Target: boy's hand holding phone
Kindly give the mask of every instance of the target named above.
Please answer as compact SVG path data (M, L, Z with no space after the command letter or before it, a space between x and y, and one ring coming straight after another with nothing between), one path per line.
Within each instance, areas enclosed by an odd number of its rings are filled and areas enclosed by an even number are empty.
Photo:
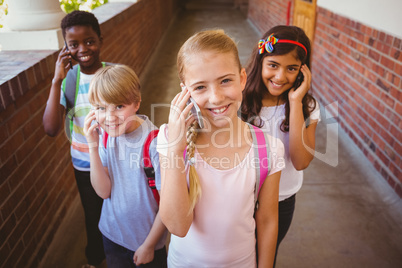
M70 52L68 51L67 47L63 47L58 56L56 63L54 77L52 83L60 82L61 83L66 76L70 68L72 69L72 65Z
M91 109L91 110L88 114L85 119L84 126L84 134L87 140L88 145L90 150L92 148L97 148L99 144L99 124L96 120L95 111Z
M71 54L69 54L69 63L70 69L73 69L73 66L71 58ZM68 52L69 52L68 46L66 41L64 41L67 53Z

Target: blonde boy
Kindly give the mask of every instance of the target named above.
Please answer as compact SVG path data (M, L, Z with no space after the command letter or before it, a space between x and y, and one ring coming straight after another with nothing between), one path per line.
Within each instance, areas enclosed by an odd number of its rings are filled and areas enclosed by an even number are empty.
M104 201L99 226L101 233L102 231L107 264L108 267L136 267L142 264L147 264L147 267L166 267L166 250L164 246L167 232L158 215L158 206L148 185L148 179L142 167L141 160L143 145L146 138L150 131L156 128L146 116L136 114L139 108L141 99L139 79L133 70L123 65L113 65L99 70L91 82L89 93L89 100L93 108L86 118L84 130L90 148L91 174L91 182L96 192ZM160 174L158 156L155 139L150 145L150 157L155 170L156 185L160 185ZM100 142L98 132L101 128L103 133L108 132L107 146Z

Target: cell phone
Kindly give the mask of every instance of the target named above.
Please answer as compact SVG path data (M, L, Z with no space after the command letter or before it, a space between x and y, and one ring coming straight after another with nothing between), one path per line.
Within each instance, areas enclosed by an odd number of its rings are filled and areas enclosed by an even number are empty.
M72 62L70 57L69 59L70 69L74 69L73 68ZM64 41L66 48L66 50L69 52L68 46L65 40Z
M190 97L187 103L188 106L191 103L193 103L193 107L191 108L191 112L198 122L200 128L204 128L204 124L203 119L201 113L201 111L199 107L195 101L192 97Z
M293 87L294 87L295 91L299 86L300 88L300 86L304 79L304 76L302 72L300 71L297 77Z
M97 120L92 120L91 125L92 126L93 125L97 125L97 127L95 128L99 136L101 133L99 127L100 126Z

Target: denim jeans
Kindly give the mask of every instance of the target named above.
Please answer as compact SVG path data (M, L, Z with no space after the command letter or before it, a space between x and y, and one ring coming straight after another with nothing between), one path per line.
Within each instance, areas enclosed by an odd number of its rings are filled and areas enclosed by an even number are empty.
M294 212L296 199L295 195L292 196L284 200L279 202L279 208L278 206L279 211L278 230L278 235L276 249L275 255L274 266L275 267L278 250L280 244L282 240L283 240L289 229L291 224Z
M88 260L88 264L96 266L100 264L105 258L103 246L102 235L98 227L103 201L103 199L98 196L92 186L90 179L90 172L81 171L74 169L76 181L85 215L85 221L87 240L87 245L85 250L85 254Z
M165 246L161 249L155 251L153 261L149 263L136 266L133 260L134 254L135 252L128 249L115 243L104 236L103 235L103 240L106 257L107 267L110 268L167 268L167 254Z

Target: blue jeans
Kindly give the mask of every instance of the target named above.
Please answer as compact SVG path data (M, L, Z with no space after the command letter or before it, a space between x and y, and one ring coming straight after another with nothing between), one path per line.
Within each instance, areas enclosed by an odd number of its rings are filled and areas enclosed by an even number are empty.
M149 263L136 266L133 261L134 254L135 252L128 249L115 243L104 236L103 235L103 240L104 248L106 256L107 267L110 268L167 268L167 257L166 248L164 247L161 249L155 251L153 261Z
M279 202L279 206L278 207L279 211L278 230L278 235L276 249L274 263L274 267L275 267L278 250L280 244L282 240L283 240L289 229L292 221L295 207L295 204L296 200L295 195L292 196L284 200Z
M102 239L102 235L98 227L103 201L103 199L98 196L92 186L90 179L90 172L86 171L81 171L74 169L75 177L80 196L82 206L84 210L86 231L87 239L87 245L85 250L85 254L88 261L88 264L96 266L100 264L105 258Z

